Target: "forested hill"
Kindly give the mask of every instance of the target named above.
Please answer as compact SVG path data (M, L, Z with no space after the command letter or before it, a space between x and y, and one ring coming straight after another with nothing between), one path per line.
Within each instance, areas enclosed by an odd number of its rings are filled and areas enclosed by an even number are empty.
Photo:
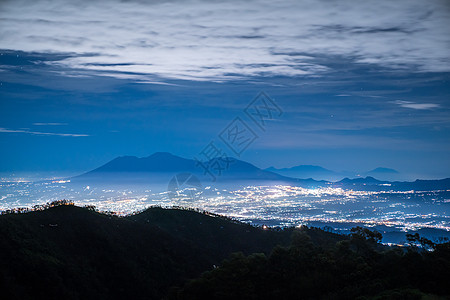
M26 213L13 213L0 215L0 286L3 299L228 299L288 299L353 298L361 296L399 295L404 299L417 297L450 295L447 280L450 276L450 253L448 244L435 245L416 237L410 239L435 251L424 251L414 247L407 249L390 248L379 245L379 234L357 227L351 236L343 236L312 228L278 230L258 228L216 215L191 210L151 208L138 214L122 217L97 212L91 208L82 208L71 205L49 205L52 207Z
M158 299L167 293L170 286L199 275L206 270L210 270L233 252L241 251L245 253L262 252L269 253L276 244L289 245L291 230L280 231L264 230L225 218L187 210L152 208L138 214L126 217L118 217L71 205L61 205L43 210L17 214L5 214L0 216L0 288L7 299L77 299L84 298L109 299L113 298L150 299Z

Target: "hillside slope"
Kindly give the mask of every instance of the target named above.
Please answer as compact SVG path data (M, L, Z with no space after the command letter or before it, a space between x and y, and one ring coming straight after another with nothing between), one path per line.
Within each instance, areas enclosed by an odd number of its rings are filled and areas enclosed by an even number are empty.
M152 208L137 215L122 218L103 214L84 208L64 205L25 214L0 215L0 290L9 299L51 299L110 298L157 299L166 293L170 286L192 277L217 265L232 252L243 251L248 254L255 252L268 252L277 244L289 244L290 232L279 232L262 230L248 225L192 211L174 210L166 210L159 208Z
M124 218L97 212L93 209L60 204L54 207L28 213L0 215L0 287L3 299L163 299L269 299L287 299L300 297L307 299L352 299L362 296L379 296L383 299L416 299L438 295L450 295L447 282L450 275L450 243L438 245L419 237L414 239L434 251L430 252L412 247L405 249L380 246L381 234L362 228L354 228L351 236L343 236L314 228L302 227L298 229L290 228L283 230L257 228L218 215L190 210L153 208Z

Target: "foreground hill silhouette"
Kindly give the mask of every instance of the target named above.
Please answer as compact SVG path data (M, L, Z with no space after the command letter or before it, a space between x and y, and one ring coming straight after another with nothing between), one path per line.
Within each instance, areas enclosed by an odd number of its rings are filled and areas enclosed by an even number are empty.
M264 230L223 218L186 210L151 208L139 214L123 218L96 212L91 209L76 207L72 205L61 205L41 211L19 214L0 215L0 289L7 299L82 299L89 298L104 299L109 298L157 299L163 296L171 285L179 283L212 268L233 252L242 251L248 254L255 252L269 252L276 244L288 244L290 237L289 231L279 232Z
M357 227L351 236L343 236L313 228L274 230L253 227L225 217L191 210L152 208L125 218L97 212L93 209L57 204L43 210L19 214L5 214L0 216L0 288L4 299L252 299L318 299L322 298L345 299L367 296L400 295L397 299L418 299L425 295L450 295L447 282L450 277L450 248L448 243L437 245L419 237L410 238L434 251L429 252L413 247L406 249L385 247L379 244L380 234Z

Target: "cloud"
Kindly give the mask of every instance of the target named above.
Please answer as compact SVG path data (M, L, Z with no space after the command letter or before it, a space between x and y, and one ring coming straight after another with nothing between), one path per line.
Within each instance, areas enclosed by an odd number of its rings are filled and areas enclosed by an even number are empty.
M66 123L33 123L33 125L38 126L60 126L69 125Z
M315 57L345 57L357 63L373 64L395 70L407 70L417 72L450 72L450 60L448 56L450 11L445 1L434 0L372 1L286 1L260 0L219 2L215 1L88 1L48 0L26 1L2 1L0 11L2 44L5 49L68 55L57 61L45 62L62 68L68 75L72 69L75 73L98 74L138 81L160 82L160 78L205 81L219 81L246 79L250 77L318 75L331 70L326 61Z
M0 128L0 132L5 133L22 133L36 135L41 135L56 136L75 137L86 137L91 135L85 134L80 134L64 133L60 133L42 132L34 131L18 129L14 129Z
M437 108L441 105L437 104L431 103L416 103L408 101L398 100L393 103L405 108L409 108L419 110L426 110L430 109Z

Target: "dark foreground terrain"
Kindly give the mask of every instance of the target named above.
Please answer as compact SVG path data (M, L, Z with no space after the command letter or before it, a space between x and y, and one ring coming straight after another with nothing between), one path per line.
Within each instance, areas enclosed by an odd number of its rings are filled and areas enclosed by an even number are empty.
M367 229L355 228L351 236L343 236L313 228L286 229L280 230L257 228L223 217L193 210L152 208L137 214L123 217L97 212L92 208L83 208L63 203L55 203L47 208L31 212L0 215L0 288L3 299L257 299L448 299L450 294L450 243L437 244L417 236L410 236L411 246L400 248L379 245L380 235Z

